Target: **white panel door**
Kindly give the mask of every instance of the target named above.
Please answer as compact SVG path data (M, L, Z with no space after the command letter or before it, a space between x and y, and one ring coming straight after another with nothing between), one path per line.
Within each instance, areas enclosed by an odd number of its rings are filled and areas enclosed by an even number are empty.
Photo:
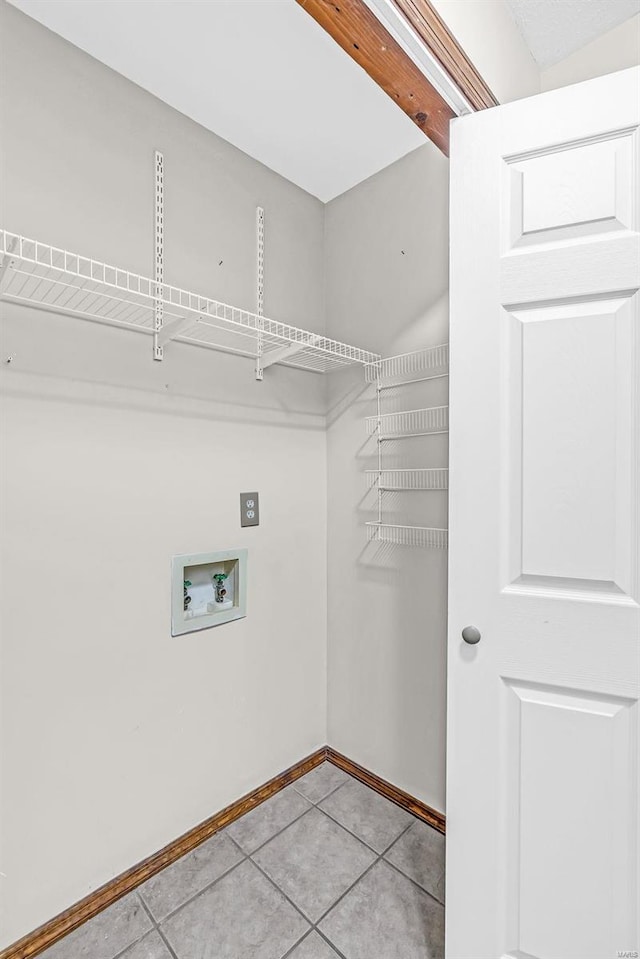
M447 831L447 959L614 959L640 951L639 820L640 560L640 426L639 69L632 69L453 121L451 152L450 567ZM478 644L464 642L461 631L470 624L481 632Z

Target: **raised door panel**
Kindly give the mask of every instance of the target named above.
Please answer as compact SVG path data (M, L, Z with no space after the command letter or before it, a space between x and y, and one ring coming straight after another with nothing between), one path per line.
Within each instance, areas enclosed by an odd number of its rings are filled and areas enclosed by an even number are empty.
M549 149L506 159L507 217L505 236L507 249L515 249L536 244L546 244L608 234L616 231L636 229L633 175L633 163L636 146L636 130L624 130L593 141L563 144Z
M503 678L506 766L508 773L504 780L505 839L505 955L542 959L603 959L633 948L635 929L638 800L636 787L638 770L637 701Z
M557 303L504 313L503 338L508 392L503 409L506 422L504 453L508 480L508 512L503 540L508 554L505 582L590 592L619 601L638 599L637 539L638 511L638 433L636 385L640 375L637 295Z

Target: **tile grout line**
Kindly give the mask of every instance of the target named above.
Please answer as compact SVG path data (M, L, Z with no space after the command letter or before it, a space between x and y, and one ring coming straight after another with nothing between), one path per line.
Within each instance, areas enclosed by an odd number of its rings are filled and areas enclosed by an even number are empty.
M183 902L160 919L156 920L150 909L147 905L139 891L136 891L136 895L142 904L146 913L148 914L154 926L165 940L164 934L161 929L161 925L171 919L182 909L193 902L240 866L244 862L248 860L252 862L272 883L278 891L282 893L304 918L309 924L310 921L279 887L276 883L272 881L256 863L252 859L253 854L257 852L296 822L301 819L313 809L318 808L316 803L314 803L297 790L295 791L309 804L309 808L304 810L297 818L283 828L250 854L245 852L237 841L228 833L228 837L242 857L239 861L232 866L211 882ZM337 792L348 781L346 780L329 793L317 802L320 802ZM222 835L230 827L225 827L214 835ZM127 945L127 949L141 940L139 939ZM121 959L120 954L113 959ZM168 942L167 944L171 950L171 946ZM149 930L144 935L148 934Z
M311 936L315 932L324 942L328 944L332 951L337 955L338 959L348 959L338 948L322 931L313 926L304 934L304 936L295 943L280 959L290 959L301 944Z
M118 953L112 959L126 959L126 953L155 930L166 947L172 959L179 959L161 926L228 876L245 862L251 863L304 920L309 927L301 938L294 943L281 959L286 959L315 931L337 954L340 959L347 958L318 926L354 889L381 860L442 908L444 903L385 857L411 828L417 817L411 815L411 820L393 840L380 852L321 807L322 803L334 795L349 782L359 782L355 777L345 772L345 779L322 797L314 801L297 789L295 782L290 785L309 807L248 854L228 831L231 825L223 828L216 835L226 834L241 857L237 862L162 918L157 920L141 894L141 890L135 890L135 896L153 925L142 935L128 944L123 951ZM265 871L252 857L309 813L315 808L335 825L365 847L375 858L348 888L313 922L280 886Z
M291 784L296 791L300 795L313 805L317 806L328 798L333 795L347 783L351 779L355 779L348 774L345 774L349 778L340 783L326 794L316 801L310 799L297 789L295 782Z
M317 807L310 803L309 807L280 829L258 846L250 852L246 852L238 841L229 833L229 837L245 856L250 857L262 849L270 842L295 823L301 819L313 809Z
M313 923L309 918L295 902L278 885L259 864L249 857L251 862L255 867L269 882L289 903L311 928L313 928ZM304 934L306 935L312 930L310 929Z
M377 865L381 858L378 855L374 860L358 877L329 907L318 919L312 927L316 928L340 902L344 899L373 868Z
M383 857L391 848L411 827L412 823L409 823L396 839L390 844L385 849L382 853L375 853L376 857L370 865L341 895L320 917L314 925L315 929L328 915L355 887L380 861L386 862ZM321 934L321 930L316 930Z
M314 931L335 951L340 959L347 959L337 946L317 927L328 915L364 878L380 861L386 862L383 857L408 831L414 823L415 816L408 822L397 836L380 852L374 849L367 843L341 823L328 814L319 804L338 791L349 780L346 780L335 789L310 806L323 814L332 822L374 854L375 858L371 863L357 878L321 915L314 923L278 884L275 880L271 878L259 864L252 857L279 835L310 812L311 808L307 810L247 856L249 859L279 893L289 902L311 927L284 955L281 959L287 959L304 940ZM396 870L399 874L404 875L400 870Z
M139 901L143 911L150 919L152 923L152 927L146 930L127 944L123 949L115 954L111 959L123 959L128 951L134 946L138 945L149 934L155 930L155 923L142 902L141 898L135 890L133 893L133 897ZM81 926L77 928L83 928Z
M393 863L386 859L383 861L399 874L408 880L422 892L443 908L445 907L445 903L439 900L435 895L425 888L418 882L410 876L405 873Z
M144 900L140 894L137 894L137 897L141 903L144 910L153 924L153 931L155 930L165 945L172 959L178 959L178 958L171 944L167 939L164 933L160 928L158 923Z
M303 937L294 945L296 946L314 930L334 948L338 953L341 959L346 959L343 955L337 948L322 932L318 927L319 923L323 921L327 916L355 887L367 874L376 864L382 860L383 856L402 836L411 827L412 823L409 823L398 836L384 849L383 853L378 853L366 844L362 843L369 851L373 852L375 858L370 864L324 912L320 916L316 921L311 920L302 910L278 884L259 864L255 862L252 854L248 858L283 897L289 902L311 927ZM360 839L339 823L327 816L329 820L337 825L358 842L362 842ZM304 816L311 810L307 810ZM324 811L318 809L319 813ZM281 832L285 832L284 828Z
M324 809L318 805L319 811L336 824L347 831L348 833L361 842L377 856L384 856L391 848L412 826L414 822L410 822L402 828L402 831L380 852L372 846L365 840L354 832Z
M210 889L240 866L249 858L246 854L239 850L242 854L242 858L236 863L211 882L199 890L192 896L187 899L160 919L155 921L159 927L168 920L173 918L181 909L190 904Z
M323 931L316 927L314 927L314 930L330 947L338 955L339 959L348 959L337 946L328 937Z
M157 927L157 931L161 939L165 944L170 955L174 959L178 959L177 953L174 950L172 946L164 932L158 925Z
M313 932L313 928L311 928L305 932L303 936L294 943L280 959L288 959L293 953Z

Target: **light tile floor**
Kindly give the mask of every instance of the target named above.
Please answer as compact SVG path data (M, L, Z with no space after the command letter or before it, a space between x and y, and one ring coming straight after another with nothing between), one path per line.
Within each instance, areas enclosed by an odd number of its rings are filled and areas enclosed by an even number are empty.
M444 837L329 763L324 763L228 827L45 952L41 959L442 959L444 952Z

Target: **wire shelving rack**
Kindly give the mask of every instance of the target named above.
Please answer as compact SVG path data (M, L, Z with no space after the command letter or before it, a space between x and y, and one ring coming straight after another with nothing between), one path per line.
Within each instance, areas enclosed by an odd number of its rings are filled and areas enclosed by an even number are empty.
M378 468L366 471L369 488L377 490L378 521L367 523L368 541L435 549L446 549L448 545L448 531L441 528L385 523L383 506L384 492L448 490L448 468L385 468L383 464L383 446L386 441L448 433L448 406L438 406L388 413L381 412L383 391L448 376L448 343L431 348L384 359L365 367L365 379L376 386L377 414L366 418L367 435L376 437L378 450Z
M380 413L366 418L366 426L369 436L378 433L379 440L396 439L406 437L427 435L434 433L444 433L448 431L448 406L439 406L384 414Z
M378 489L384 491L413 491L444 490L448 489L448 468L416 468L384 469L365 471L370 489Z
M373 522L366 523L368 531L368 540L370 541L437 549L446 549L448 545L448 531L444 529L418 526L405 526Z
M6 300L155 336L160 350L171 340L254 358L260 353L262 369L277 363L322 374L354 364L374 365L380 361L379 355L263 316L90 258L0 229L0 296ZM157 320L159 308L162 314L162 327L158 329Z
M448 376L449 350L448 344L441 344L433 347L382 359L376 363L367 366L365 370L365 377L367 382L376 383L378 390L384 390Z

